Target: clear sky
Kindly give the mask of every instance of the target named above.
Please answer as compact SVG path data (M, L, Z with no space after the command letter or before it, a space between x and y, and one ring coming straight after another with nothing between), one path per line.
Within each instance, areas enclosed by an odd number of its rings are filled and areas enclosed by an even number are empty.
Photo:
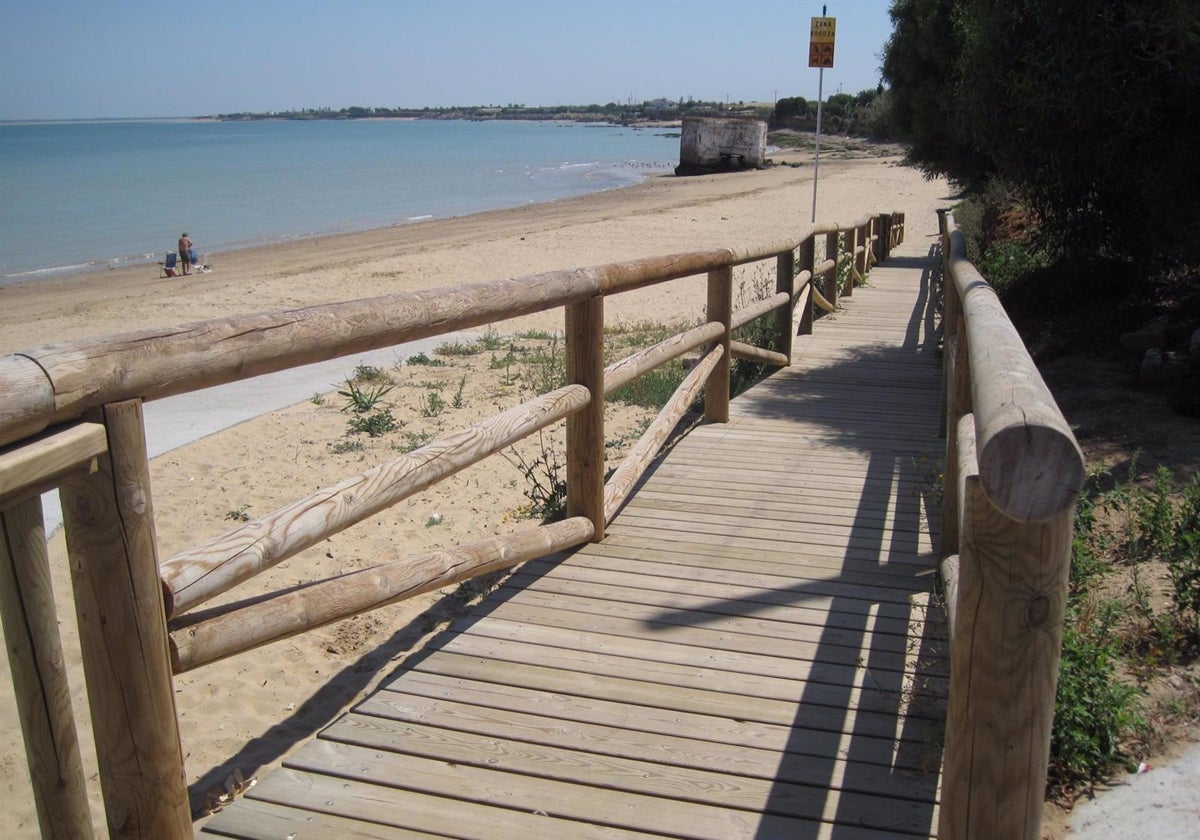
M721 101L767 101L786 96L817 97L818 71L807 66L810 17L821 14L822 3L773 0L194 0L0 0L0 119L35 119L190 116L220 113L351 106L556 105L690 98ZM829 15L838 18L835 68L825 71L824 94L858 91L878 84L881 50L891 31L887 0L845 0L827 3Z

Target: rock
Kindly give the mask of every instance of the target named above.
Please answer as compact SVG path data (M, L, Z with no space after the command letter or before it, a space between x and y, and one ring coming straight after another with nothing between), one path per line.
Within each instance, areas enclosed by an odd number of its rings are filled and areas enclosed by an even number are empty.
M1126 352L1136 356L1142 357L1151 349L1160 350L1164 347L1166 340L1166 327L1164 319L1156 319L1136 331L1122 334L1119 339L1119 343Z
M1184 372L1185 366L1175 353L1164 353L1157 349L1149 349L1145 351L1139 369L1139 383L1146 385L1160 385L1178 379Z

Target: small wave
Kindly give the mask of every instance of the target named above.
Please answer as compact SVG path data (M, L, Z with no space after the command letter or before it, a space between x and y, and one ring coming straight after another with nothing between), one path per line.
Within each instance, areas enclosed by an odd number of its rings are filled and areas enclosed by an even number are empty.
M129 266L147 264L161 260L161 255L156 252L106 259L99 259L59 266L55 266L5 274L0 274L0 286L16 285L52 277L92 272L105 268L112 270Z
M413 222L427 220L434 218L432 214L423 214L425 215L410 216L405 218L405 222Z

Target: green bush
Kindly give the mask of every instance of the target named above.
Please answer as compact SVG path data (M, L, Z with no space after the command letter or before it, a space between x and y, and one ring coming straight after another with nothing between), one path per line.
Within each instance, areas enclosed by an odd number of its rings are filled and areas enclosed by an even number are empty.
M1138 689L1119 683L1114 667L1120 649L1111 629L1118 607L1110 602L1093 615L1076 607L1070 608L1064 628L1062 654L1056 698L1055 717L1052 732L1048 784L1055 788L1107 777L1121 761L1120 743L1123 735L1140 722L1135 703Z

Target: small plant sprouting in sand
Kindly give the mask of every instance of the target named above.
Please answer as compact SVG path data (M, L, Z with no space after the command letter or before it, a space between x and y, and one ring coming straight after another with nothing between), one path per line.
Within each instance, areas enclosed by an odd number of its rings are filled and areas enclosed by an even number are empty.
M223 519L238 522L248 522L251 518L247 511L249 510L250 504L244 504L239 507L226 512Z
M315 392L309 401L318 406L324 405L325 401L324 396L319 392Z
M437 390L430 389L420 397L420 412L422 417L433 418L440 416L444 411L446 407L445 401Z
M411 452L416 449L428 443L433 439L433 435L428 432L407 432L403 441L391 444L392 448L405 453Z
M361 440L344 438L330 443L328 447L331 453L336 454L346 454L352 452L360 452L365 450L365 445Z
M359 414L351 418L348 424L350 434L364 433L372 437L379 437L389 432L396 431L404 425L402 421L398 421L389 409L384 409L368 414Z
M466 378L467 378L465 373L461 378L457 389L452 399L451 404L453 408L460 409L464 407L464 393Z
M443 520L442 514L435 512L429 516L425 523L425 527L428 528L441 524Z
M381 401L384 396L392 390L395 386L389 383L381 383L370 386L360 386L354 379L347 379L343 390L339 390L338 394L346 398L348 402L341 410L348 411L358 414L364 414L373 410Z
M567 489L565 467L558 454L549 450L543 437L539 434L539 453L528 463L515 448L510 450L511 456L504 452L504 457L524 475L527 487L522 491L528 502L517 510L520 514L529 518L535 518L547 523L565 518Z
M406 359L406 364L410 366L421 366L442 367L446 365L445 361L441 359L429 357L426 353L421 352L410 356Z
M358 382L377 383L381 382L386 383L391 383L391 379L387 372L377 366L367 365L358 365L355 369L353 379Z

